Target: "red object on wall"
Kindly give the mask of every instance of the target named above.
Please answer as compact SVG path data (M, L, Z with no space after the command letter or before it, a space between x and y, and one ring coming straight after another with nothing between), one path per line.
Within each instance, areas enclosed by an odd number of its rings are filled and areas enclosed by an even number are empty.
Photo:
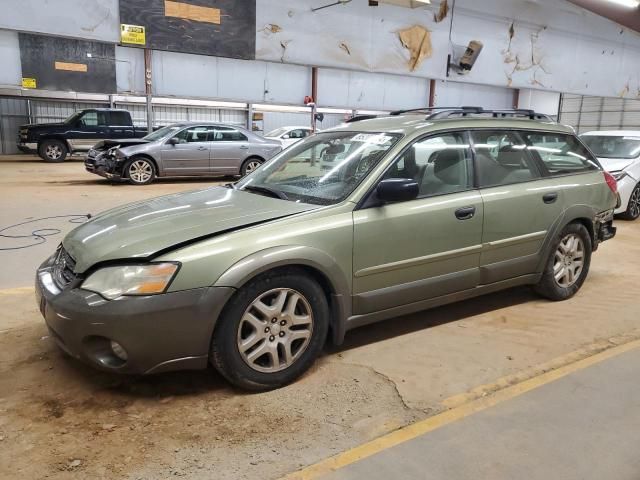
M304 104L307 105L314 102L313 98L310 96L305 96L304 99Z

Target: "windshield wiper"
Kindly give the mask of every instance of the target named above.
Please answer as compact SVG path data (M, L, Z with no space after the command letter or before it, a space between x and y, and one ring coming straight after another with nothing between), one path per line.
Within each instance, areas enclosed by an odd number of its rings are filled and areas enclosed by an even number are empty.
M265 186L252 185L248 185L244 187L243 186L243 190L249 191L253 191L257 193L261 193L270 195L277 198L284 200L289 200L286 194L278 190Z

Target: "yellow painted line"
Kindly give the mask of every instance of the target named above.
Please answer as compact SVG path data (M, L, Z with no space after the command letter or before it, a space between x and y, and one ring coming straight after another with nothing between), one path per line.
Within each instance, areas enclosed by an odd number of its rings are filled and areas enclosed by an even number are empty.
M621 354L640 347L640 340L634 340L627 343L613 347L601 352L573 363L545 373L538 376L500 390L490 395L480 398L407 426L315 464L283 477L282 480L307 480L316 479L390 448L403 443L498 404L514 398L573 373Z
M26 287L21 287L6 289L0 290L0 295L12 295L26 293L32 292L34 291L34 287L30 286Z

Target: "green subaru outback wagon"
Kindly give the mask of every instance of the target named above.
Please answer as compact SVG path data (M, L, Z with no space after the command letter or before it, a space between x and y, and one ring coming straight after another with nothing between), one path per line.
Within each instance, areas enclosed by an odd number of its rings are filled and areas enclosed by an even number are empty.
M396 112L388 116L353 121L312 136L287 149L237 183L151 199L104 212L69 233L55 253L37 269L36 288L39 305L53 338L66 353L105 370L128 373L150 373L213 366L234 385L253 390L275 388L293 381L312 365L329 337L339 345L348 330L417 311L528 283L547 299L562 300L575 295L587 277L592 253L600 242L615 236L612 217L617 201L616 184L572 130L531 111L489 111L471 107L461 109Z

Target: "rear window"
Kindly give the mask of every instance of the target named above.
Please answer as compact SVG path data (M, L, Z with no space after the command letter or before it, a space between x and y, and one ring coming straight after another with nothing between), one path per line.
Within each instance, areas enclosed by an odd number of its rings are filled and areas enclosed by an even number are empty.
M556 133L550 133L530 132L522 134L527 144L527 149L540 158L550 175L559 175L583 172L601 169L597 161L587 149L580 142L575 136L566 134Z

